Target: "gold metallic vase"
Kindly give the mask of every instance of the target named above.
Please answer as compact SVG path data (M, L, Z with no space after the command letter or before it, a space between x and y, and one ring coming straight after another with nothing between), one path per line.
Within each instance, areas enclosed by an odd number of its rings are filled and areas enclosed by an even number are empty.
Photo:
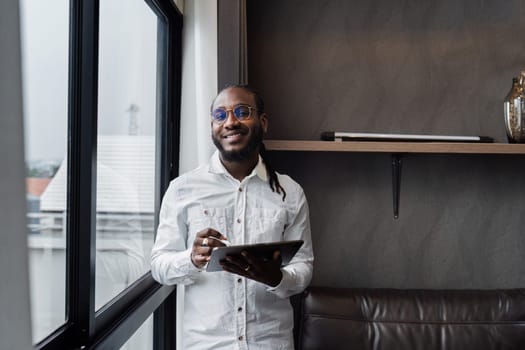
M511 90L507 95L504 101L504 115L506 130L509 143L525 143L525 72L522 72L520 76L516 78L513 78L513 82Z

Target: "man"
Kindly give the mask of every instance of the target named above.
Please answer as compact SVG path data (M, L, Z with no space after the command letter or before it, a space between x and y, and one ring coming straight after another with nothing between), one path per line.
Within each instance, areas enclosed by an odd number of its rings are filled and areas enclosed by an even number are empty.
M172 181L163 199L157 236L151 259L153 277L162 284L186 284L185 294L182 339L184 350L261 349L267 350L293 349L293 315L289 297L304 290L311 280L313 260L308 207L302 188L288 176L277 174L269 165L264 156L263 134L267 131L268 121L263 102L259 95L246 85L227 87L219 93L212 105L211 120L212 138L217 150L208 164L183 175ZM213 247L222 246L225 239L234 244L248 244L287 240L303 240L304 244L288 264L281 267L280 251L274 252L273 259L266 262L244 252L242 256L231 256L222 262L223 272L205 272Z

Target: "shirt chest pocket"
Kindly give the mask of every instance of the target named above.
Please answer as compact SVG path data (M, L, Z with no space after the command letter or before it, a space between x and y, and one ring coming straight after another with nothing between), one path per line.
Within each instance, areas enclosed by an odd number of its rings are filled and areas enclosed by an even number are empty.
M251 231L248 236L252 238L250 243L261 243L275 241L279 241L283 239L283 234L286 227L286 211L282 209L255 208L247 212L247 230Z
M192 242L197 232L209 228L213 229L225 235L227 234L228 224L231 220L230 210L228 208L208 207L198 206L200 207L193 207L188 209L188 219L187 223L189 240Z

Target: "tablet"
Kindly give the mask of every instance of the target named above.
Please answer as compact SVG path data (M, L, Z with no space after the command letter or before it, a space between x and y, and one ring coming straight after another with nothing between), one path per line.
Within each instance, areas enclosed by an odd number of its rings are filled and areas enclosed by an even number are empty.
M244 245L234 245L222 247L215 247L212 251L211 258L206 267L206 271L210 272L219 271L223 271L220 261L224 259L228 255L240 255L244 250L252 254L268 260L272 258L274 251L280 250L282 261L282 265L289 263L292 258L303 244L303 240L296 240L292 241L286 241L263 243Z

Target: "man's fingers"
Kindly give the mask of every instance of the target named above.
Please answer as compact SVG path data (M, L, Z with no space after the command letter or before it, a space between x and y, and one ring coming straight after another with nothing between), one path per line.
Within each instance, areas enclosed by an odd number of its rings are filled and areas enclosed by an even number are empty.
M201 267L210 261L211 250L215 247L225 246L220 240L224 240L227 238L219 232L211 228L207 228L197 233L193 242L192 255L191 259L195 265Z
M276 262L281 260L281 257L280 250L276 250L273 254L273 260L276 261Z
M245 267L240 267L239 265L232 263L227 260L223 260L222 262L221 260L221 265L225 271L249 278L253 278L252 274L252 270L248 267L252 267L249 265Z
M254 257L247 252L246 251L242 251L241 254L244 258L248 264L253 265L258 265L258 263ZM281 257L280 250L275 250L272 255L272 259L274 262L278 262L281 261Z
M193 264L197 267L202 268L209 260L207 257L199 254L192 254L191 257Z
M239 260L241 259L237 259L234 257L230 256L226 256L225 261L226 259L226 262L235 267L239 269L243 269L245 268L247 264L245 262L244 264Z
M211 253L211 249L212 251L213 247L205 246L195 246L193 250L194 254L199 255L205 256L209 256Z
M200 231L196 234L196 238L198 237L202 238L211 236L214 237L221 239L225 239L226 238L219 232L211 228L208 228L201 231ZM220 238L223 237L224 237L224 238Z

